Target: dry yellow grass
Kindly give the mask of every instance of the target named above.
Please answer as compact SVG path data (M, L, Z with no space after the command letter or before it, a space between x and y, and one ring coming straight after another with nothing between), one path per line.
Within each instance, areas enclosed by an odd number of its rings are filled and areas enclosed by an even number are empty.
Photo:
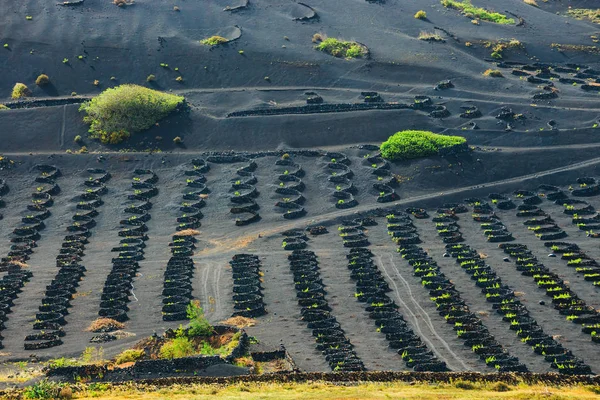
M90 324L90 326L85 331L96 332L100 330L108 328L122 330L125 326L124 324L113 319L107 318L98 318Z
M275 399L280 400L303 399L335 400L406 399L433 400L443 399L448 400L460 399L471 400L510 400L514 399L533 400L577 400L598 399L599 387L587 387L579 385L569 386L522 385L510 386L495 384L483 384L475 383L468 385L469 389L460 389L452 384L433 384L383 383L372 383L337 385L319 382L297 384L291 383L278 384L264 383L257 384L253 383L235 384L226 386L218 385L172 385L168 387L120 386L105 390L89 389L77 392L76 399L118 400L126 399L147 400L169 399L174 400L197 400L204 399L235 400Z
M241 316L235 316L237 317L232 317L220 322L222 324L234 326L240 328L250 327L255 325L257 323L254 319Z
M200 235L201 232L197 230L193 229L185 229L187 230L182 230L175 233L174 235L179 236L193 236Z

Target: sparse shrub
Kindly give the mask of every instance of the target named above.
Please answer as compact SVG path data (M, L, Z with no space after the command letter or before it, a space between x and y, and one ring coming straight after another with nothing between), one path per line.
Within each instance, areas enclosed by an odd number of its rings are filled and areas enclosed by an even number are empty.
M194 348L192 343L186 336L180 336L182 337L177 337L163 344L159 351L159 357L163 359L168 359L179 358L189 356L194 354Z
M149 82L154 82L156 80L156 76L152 74L151 74L149 75L148 75L146 79L148 83Z
M10 109L10 108L3 104L0 104L0 110L6 110Z
M312 42L314 43L318 43L323 41L327 39L327 36L323 34L319 33L315 33L312 38Z
M441 135L426 131L415 131L409 130L399 132L391 136L387 141L383 142L380 149L383 157L390 160L404 160L430 156L438 153L440 149L466 143L465 137Z
M30 95L31 93L29 89L25 84L21 83L16 83L13 88L11 96L13 99L17 99L25 97Z
M45 74L41 74L37 77L36 81L36 85L41 86L47 85L50 81L48 76Z
M184 97L165 93L135 85L127 84L107 89L90 101L83 103L79 110L85 112L84 122L90 124L90 137L100 140L104 143L116 144L121 142L129 137L131 133L139 132L150 128L173 111L184 102Z
M183 141L181 137L178 136L174 138L173 141L174 144L181 144Z
M504 77L500 70L491 69L487 69L483 74L485 76L486 76L498 78Z
M93 83L94 86L98 86L100 85L100 81L98 80L94 80Z
M207 45L214 46L226 43L229 41L225 38L220 36L215 35L201 41L202 44Z
M367 53L367 49L361 45L356 42L348 41L344 41L334 38L327 38L320 43L316 48L317 50L322 51L335 57L355 58L365 56Z
M63 64L68 64L69 63L69 59L67 58L63 58Z
M538 7L538 5L536 1L537 0L523 0L525 4L531 5L537 7Z
M55 384L45 379L25 388L23 392L23 397L26 399L38 399L43 400L50 399L54 399L59 389Z
M78 144L82 142L82 138L81 135L77 135L76 137L75 135L74 142Z
M508 18L504 15L496 12L492 12L482 8L473 6L469 0L458 1L456 0L441 0L441 3L444 7L456 9L466 16L472 18L477 18L483 20L500 24L514 24L515 22L513 18Z
M82 146L78 152L80 154L87 154L89 152L86 146Z
M183 78L182 76L178 76L175 80L180 83L182 83L184 79Z
M438 34L431 32L429 32L421 31L418 37L419 40L429 41L444 42L445 40Z
M510 386L507 384L503 382L498 382L493 385L492 384L491 390L498 392L505 392L510 391L512 390Z
M454 386L459 389L468 390L472 390L476 389L476 386L471 382L459 380L455 382Z
M284 153L281 158L283 160L288 160L290 157L291 156L287 153Z
M58 398L61 399L67 400L72 399L73 395L73 391L69 386L65 386L61 388L58 395Z
M427 19L426 11L420 10L414 15L414 18L418 19L423 20Z
M180 8L178 6L174 6L173 9L175 11L180 11Z
M9 48L9 44L8 43L4 43L3 47L8 49Z
M115 361L117 365L136 361L143 357L145 354L144 350L128 349L116 356Z
M198 301L192 301L188 306L186 312L187 312L187 316L190 321L189 336L199 336L203 337L210 336L214 332L213 328L205 317L203 310Z

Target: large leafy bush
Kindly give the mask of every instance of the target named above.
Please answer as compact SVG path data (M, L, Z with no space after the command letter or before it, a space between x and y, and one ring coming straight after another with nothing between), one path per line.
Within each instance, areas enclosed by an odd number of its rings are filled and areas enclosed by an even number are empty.
M89 133L92 138L98 139L105 143L116 144L128 138L130 134L143 131L149 128L178 108L184 101L183 97L172 94L164 93L140 86L129 84L125 84L106 90L91 100L82 104L80 110L87 114L84 118L84 122L90 125Z
M398 132L387 139L387 141L383 142L380 148L383 157L390 160L404 160L430 156L438 154L439 150L443 148L459 145L466 143L466 138L458 136L449 136L436 134L426 131L415 131L410 130Z

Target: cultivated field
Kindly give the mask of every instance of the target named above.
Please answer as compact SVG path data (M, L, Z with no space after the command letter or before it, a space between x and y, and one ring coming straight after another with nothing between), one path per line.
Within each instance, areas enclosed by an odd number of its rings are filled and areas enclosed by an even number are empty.
M66 158L23 157L14 168L2 171L4 182L1 229L4 272L2 342L3 360L43 359L78 356L87 346L101 346L110 357L141 339L185 322L185 306L191 298L200 300L211 323L236 315L256 318L256 325L245 330L271 349L283 344L301 371L391 370L396 371L521 371L587 374L599 371L598 340L598 245L595 232L598 185L593 177L580 178L577 168L556 187L530 179L470 186L453 195L411 193L399 182L398 167L380 158L372 147L366 146L339 152L314 151L163 156L110 155L102 162L91 155ZM101 315L125 322L124 335L86 333L87 326ZM198 236L173 236L190 229L200 230Z

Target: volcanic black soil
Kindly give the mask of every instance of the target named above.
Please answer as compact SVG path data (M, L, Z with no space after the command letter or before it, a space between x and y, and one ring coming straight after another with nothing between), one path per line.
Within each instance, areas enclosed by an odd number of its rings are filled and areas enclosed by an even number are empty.
M248 253L260 256L266 314L246 331L270 347L284 345L302 371L330 371L330 367L316 347L312 332L302 320L282 231L323 224L330 233L309 237L306 248L317 255L328 304L367 370L409 370L356 298L338 225L383 206L404 210L407 206L425 207L433 217L442 204L501 192L516 200L514 189L538 190L540 184L557 185L567 193L580 176L599 177L599 129L597 25L566 16L567 8L593 8L593 1L540 1L537 8L518 0L478 0L475 5L510 15L516 23L504 26L480 20L479 24L434 0L369 2L360 0L318 2L270 1L152 2L144 0L119 8L110 1L86 1L74 7L33 0L7 3L1 12L0 43L9 44L0 50L0 99L12 109L0 111L0 153L15 161L15 168L0 170L8 188L0 222L0 255L9 253L13 229L19 226L36 186L37 164L55 165L63 174L56 182L61 188L27 267L34 274L15 301L4 327L0 361L26 359L33 353L43 359L80 356L94 334L84 331L98 315L103 284L111 269L112 249L119 244L118 232L136 168L152 169L158 176L145 251L133 283L125 331L132 336L102 344L106 355L111 357L144 337L179 325L162 319L163 274L170 256L169 242L178 225L179 209L193 159L206 159L211 168L205 174L208 193L194 256L193 296L200 300L210 321L216 323L234 314L232 271L228 263L235 254ZM81 263L87 270L65 318L63 345L44 350L24 351L24 337L31 332L44 292L58 271L54 263L90 168L102 168L112 174ZM367 232L374 258L390 289L389 295L414 333L451 370L493 371L452 331L386 231L385 212ZM190 107L121 145L108 147L88 139L77 103L120 83L135 83L184 95ZM595 374L600 370L599 344L552 308L551 301L532 279L518 274L501 249L486 239L468 212L458 221L466 243L483 254L504 283L512 287L545 332L586 363ZM519 339L451 257L442 257L446 251L431 219L414 220L424 247L499 343L533 372L551 371L550 364ZM378 145L390 135L402 129L424 129L467 137L471 152L391 164L390 171L399 181L394 202L380 203L377 177L369 158L378 152L363 144ZM600 307L599 290L559 258L548 258L549 249L524 225L516 210L494 210L519 243L524 244L592 308ZM259 221L237 227L229 203L238 169L250 162L211 162L212 152L232 150L254 160ZM304 215L297 219L284 219L285 210L274 205L285 196L277 193L285 167L275 165L286 151L303 170ZM336 208L335 183L330 182L332 151L348 156L357 205L347 209ZM370 58L346 60L318 52L311 38L316 33L357 41L369 47ZM600 257L597 241L573 224L560 206L545 200L541 206L567 234L566 241L576 243L593 259ZM10 101L10 92L15 82L25 82L32 90L31 101ZM522 45L504 51L502 60L491 58L491 45L516 39ZM232 40L223 46L207 47L198 42L215 34ZM365 103L364 92L377 92L382 99L380 110ZM33 83L40 72L49 75L52 85L40 89ZM439 33L444 42L418 40L420 31ZM428 96L435 108L415 108L415 96ZM73 139L80 134L91 154L69 154L80 149ZM483 76L487 68L501 70L503 79ZM307 107L308 96L322 96L323 104ZM480 111L475 118L460 117L467 109ZM426 21L412 17L420 9L427 11ZM445 89L435 85L449 79L454 87ZM183 146L172 143L175 136L183 137ZM597 197L590 197L589 204L600 207ZM155 83L145 81L149 74L157 75Z

